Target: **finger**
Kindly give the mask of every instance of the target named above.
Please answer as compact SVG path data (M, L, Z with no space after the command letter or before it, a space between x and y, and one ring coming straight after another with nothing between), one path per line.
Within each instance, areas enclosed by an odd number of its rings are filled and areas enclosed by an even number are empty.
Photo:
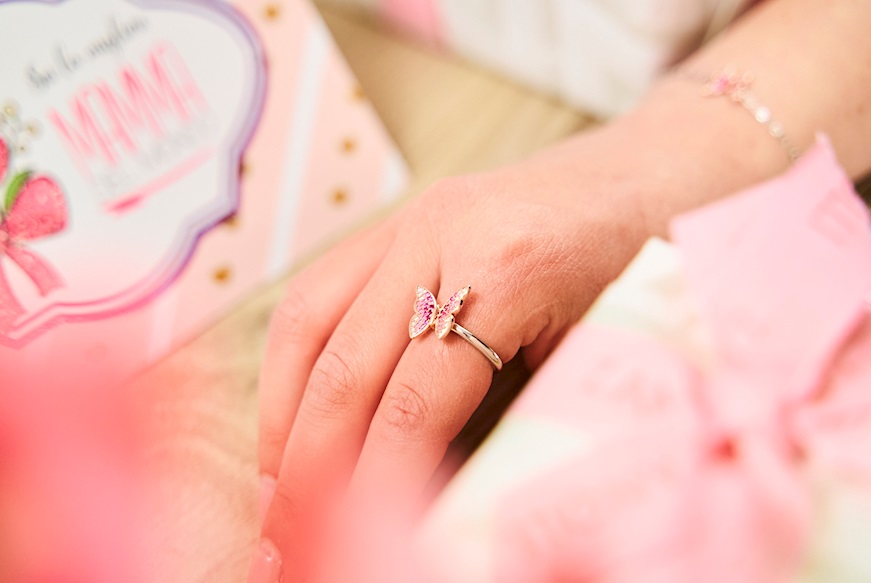
M289 283L286 296L272 316L264 359L259 382L259 458L260 472L269 480L278 475L282 457L306 382L316 359L340 320L380 263L395 235L395 227L392 221L365 231L341 243L300 273Z
M414 246L395 244L382 264L338 325L313 367L283 457L275 495L264 521L263 537L273 542L283 557L299 571L304 568L302 561L316 536L313 531L315 520L333 494L345 484L353 469L374 412L390 377L408 342L407 330L416 284L434 286L438 284L433 246L422 246L418 237ZM295 574L284 572L287 579Z
M480 403L491 385L493 366L478 350L457 334L451 333L441 341L433 335L411 342L397 366L373 419L352 480L350 496L354 502L379 512L382 506L403 507L412 515L418 500L443 458L449 444L457 435ZM474 287L455 320L494 350L505 362L513 357L526 336L536 337L540 331L530 328L541 324L526 318L523 305L500 300L499 288L484 285L480 293ZM440 299L465 285L451 277Z

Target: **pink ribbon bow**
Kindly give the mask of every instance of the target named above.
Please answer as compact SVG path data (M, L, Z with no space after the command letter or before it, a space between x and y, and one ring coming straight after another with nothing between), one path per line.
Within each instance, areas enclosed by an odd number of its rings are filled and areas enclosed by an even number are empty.
M67 221L67 210L64 198L58 186L51 178L40 176L33 178L28 176L4 214L0 211L0 305L0 331L8 330L25 311L11 290L3 270L2 257L6 256L16 264L36 286L42 296L63 285L63 281L56 271L39 255L25 247L27 242L54 234L64 229ZM0 182L4 177L8 168L9 156L8 146L0 139Z
M871 256L871 220L824 139L786 175L678 219L672 225L672 236L680 251L689 288L709 335L715 362L701 370L658 339L591 325L577 326L535 378L514 409L521 414L560 420L582 429L591 444L590 451L524 483L500 502L495 581L524 583L571 580L619 582L790 582L808 561L815 538L838 528L831 499L842 488L863 508L871 508ZM871 552L871 539L851 543ZM838 562L818 557L817 568Z

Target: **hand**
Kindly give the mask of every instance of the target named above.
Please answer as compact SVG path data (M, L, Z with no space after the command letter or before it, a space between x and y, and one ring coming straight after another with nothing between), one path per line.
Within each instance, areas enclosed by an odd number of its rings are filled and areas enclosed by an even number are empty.
M654 87L639 108L597 132L589 132L513 168L437 184L390 221L341 245L295 278L273 322L261 384L261 472L277 478L275 494L264 521L262 549L273 555L254 559L252 583L277 581L281 556L285 559L284 582L296 580L322 506L349 484L350 496L377 504L407 505L423 488L444 451L489 387L492 369L484 357L455 334L440 342L430 333L409 343L406 332L416 285L426 285L443 303L451 293L469 284L473 292L457 319L508 361L522 347L532 364L540 361L564 330L577 320L603 286L619 273L650 233L663 234L670 217L770 177L787 165L782 150L743 110L719 101L698 99L698 88L668 77ZM828 132L853 177L868 171L870 163L865 141L871 121L867 87L869 67L856 66L855 54L869 54L869 37L860 26L870 7L857 1L835 12L824 1L788 2L767 2L693 58L694 69L713 72L732 62L754 72L767 104L776 109L800 145L807 145L819 129ZM803 44L809 49L784 56L783 47ZM829 77L840 80L835 84L818 82Z
M270 553L281 553L287 583L301 570L325 506L347 487L368 505L387 503L394 508L413 505L442 459L448 445L470 417L490 386L493 369L486 358L455 333L440 341L431 331L410 342L407 329L418 284L431 289L441 304L467 284L473 288L456 320L495 350L507 362L523 347L531 366L541 361L568 327L577 321L599 292L622 268L644 239L630 189L618 187L611 178L576 169L577 144L567 144L523 164L496 172L439 182L388 221L341 244L295 277L273 318L260 387L260 464L268 492L272 476L278 479L264 522L263 535Z

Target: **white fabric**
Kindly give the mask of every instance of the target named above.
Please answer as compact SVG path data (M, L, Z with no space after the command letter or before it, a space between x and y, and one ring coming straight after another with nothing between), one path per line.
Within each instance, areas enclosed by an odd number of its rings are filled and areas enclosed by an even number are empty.
M611 116L629 108L639 99L650 82L661 70L692 49L704 36L716 13L726 4L732 6L731 15L736 14L745 0L535 0L439 0L445 39L454 50L532 86L555 93L568 102L603 117Z
M569 103L599 116L608 117L626 110L636 103L652 80L661 70L692 50L715 29L721 28L737 15L752 0L434 0L440 13L443 40L448 47L459 54L538 89L558 95ZM376 0L327 0L346 4L354 3L372 8Z

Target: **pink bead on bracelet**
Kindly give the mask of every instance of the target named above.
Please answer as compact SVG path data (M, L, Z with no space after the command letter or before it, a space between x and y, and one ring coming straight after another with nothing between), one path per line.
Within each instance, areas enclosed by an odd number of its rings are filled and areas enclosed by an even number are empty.
M777 139L789 158L790 162L794 162L799 158L800 152L793 142L785 133L782 123L774 119L769 108L761 104L758 98L750 87L754 78L748 73L739 74L728 69L708 75L682 67L675 69L676 76L701 83L701 95L709 97L727 97L747 110L757 122L763 125L771 136Z

